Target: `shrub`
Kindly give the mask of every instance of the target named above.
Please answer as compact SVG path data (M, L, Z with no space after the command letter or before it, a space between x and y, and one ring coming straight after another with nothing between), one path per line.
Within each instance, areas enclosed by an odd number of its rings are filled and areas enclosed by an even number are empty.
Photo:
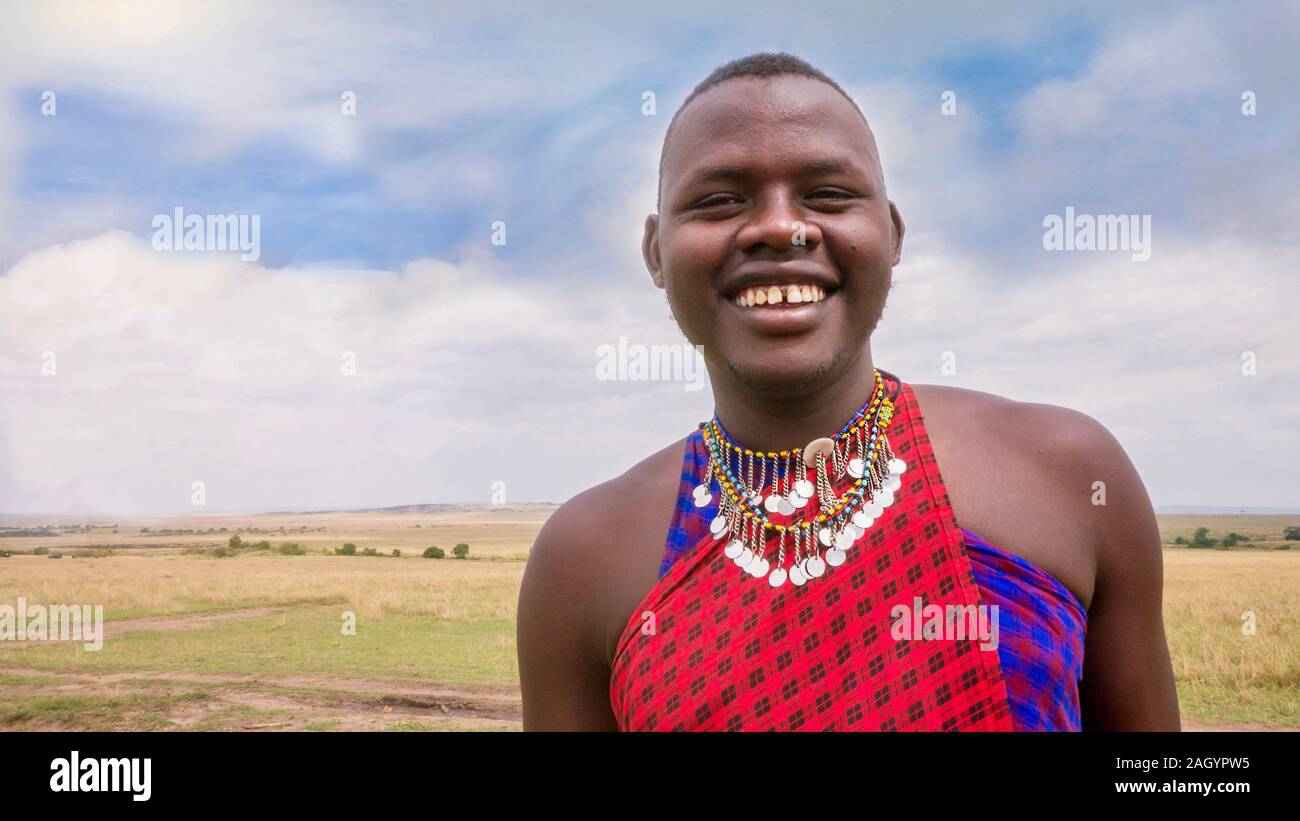
M1194 548L1209 548L1218 546L1218 540L1208 538L1208 527L1198 527L1194 533L1190 546Z
M458 543L453 549L454 556L459 559L463 559L467 557L469 553L469 546L464 543Z
M336 550L336 555L343 555L352 556L356 555L357 551L356 545L352 543L345 543L342 547Z
M427 559L431 558L436 559L441 559L445 557L445 552L437 546L431 546L423 552L422 557Z
M287 542L281 544L279 548L279 553L282 555L303 555L307 552L297 543L291 543Z
M234 548L236 549L242 546L242 538L238 535L234 535L229 538L228 545L230 548Z
M48 547L44 546L34 548L33 555L48 555L50 551Z
M1222 545L1226 548L1230 548L1235 546L1240 543L1246 542L1248 541L1247 537L1235 532L1231 532L1222 540Z
M391 552L392 557L401 557L401 553L400 549L395 549Z
M367 547L362 550L361 555L366 556L379 556L378 552L375 548Z
M1174 544L1183 545L1187 544L1187 540L1180 536L1174 540Z
M1284 541L1300 541L1300 526L1294 526L1284 528Z

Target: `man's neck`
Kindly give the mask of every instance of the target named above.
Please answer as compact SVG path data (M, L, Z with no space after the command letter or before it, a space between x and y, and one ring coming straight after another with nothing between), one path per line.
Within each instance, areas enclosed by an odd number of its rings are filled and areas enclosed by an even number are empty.
M871 353L868 346L839 378L798 397L764 395L741 383L730 372L720 377L711 376L715 400L715 411L723 428L736 443L753 450L778 451L803 447L816 438L834 436L868 400L874 388L875 373Z

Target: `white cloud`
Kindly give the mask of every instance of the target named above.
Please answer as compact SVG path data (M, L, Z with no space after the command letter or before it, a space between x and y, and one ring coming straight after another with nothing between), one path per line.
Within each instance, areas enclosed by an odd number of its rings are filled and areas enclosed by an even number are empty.
M216 509L279 506L324 507L423 501L485 501L492 481L505 480L512 499L555 499L596 474L573 470L576 451L590 471L620 471L632 453L664 446L690 427L708 398L670 383L608 383L595 379L596 348L625 336L643 344L675 342L676 330L653 310L585 312L571 308L571 292L507 277L487 255L458 265L432 259L412 261L399 272L297 268L269 269L239 262L236 256L154 252L146 241L117 232L27 255L0 282L6 321L0 328L0 459L9 475L0 479L0 508L7 511L122 512L187 509L192 480L207 481L209 504ZM665 408L661 423L643 426L630 441L615 418L600 411L650 396ZM356 354L356 376L341 374L346 351ZM41 375L45 352L54 352L57 374Z

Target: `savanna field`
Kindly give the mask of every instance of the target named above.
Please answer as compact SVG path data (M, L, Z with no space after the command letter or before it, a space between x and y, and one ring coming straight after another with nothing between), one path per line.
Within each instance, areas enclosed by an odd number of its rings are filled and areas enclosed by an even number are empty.
M0 516L0 604L103 604L106 623L102 650L88 652L80 642L0 642L0 730L518 730L520 709L514 639L517 594L529 548L554 505L520 505L476 508L431 506L376 512L120 519ZM1300 526L1300 516L1160 516L1165 562L1165 619L1186 729L1300 729L1300 541L1284 541L1285 528ZM469 547L463 559L454 556L458 543ZM444 558L422 557L434 545Z

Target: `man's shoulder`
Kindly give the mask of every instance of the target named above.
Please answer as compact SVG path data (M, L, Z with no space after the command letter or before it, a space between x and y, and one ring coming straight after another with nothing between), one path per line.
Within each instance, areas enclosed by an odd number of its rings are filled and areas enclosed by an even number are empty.
M1083 475L1127 459L1117 440L1102 423L1085 413L1059 405L1020 401L991 393L948 386L922 384L912 386L923 412L927 427L936 422L954 435L982 442L990 448L1021 457L1069 475Z
M670 512L680 475L679 469L686 441L679 439L637 463L621 474L586 489L569 499L553 512L540 531L529 557L530 565L538 563L580 585L593 580L593 574L607 570L612 560L620 558L610 549L611 535L629 530L647 522L653 523L662 513ZM666 500L667 507L661 511L657 500Z

